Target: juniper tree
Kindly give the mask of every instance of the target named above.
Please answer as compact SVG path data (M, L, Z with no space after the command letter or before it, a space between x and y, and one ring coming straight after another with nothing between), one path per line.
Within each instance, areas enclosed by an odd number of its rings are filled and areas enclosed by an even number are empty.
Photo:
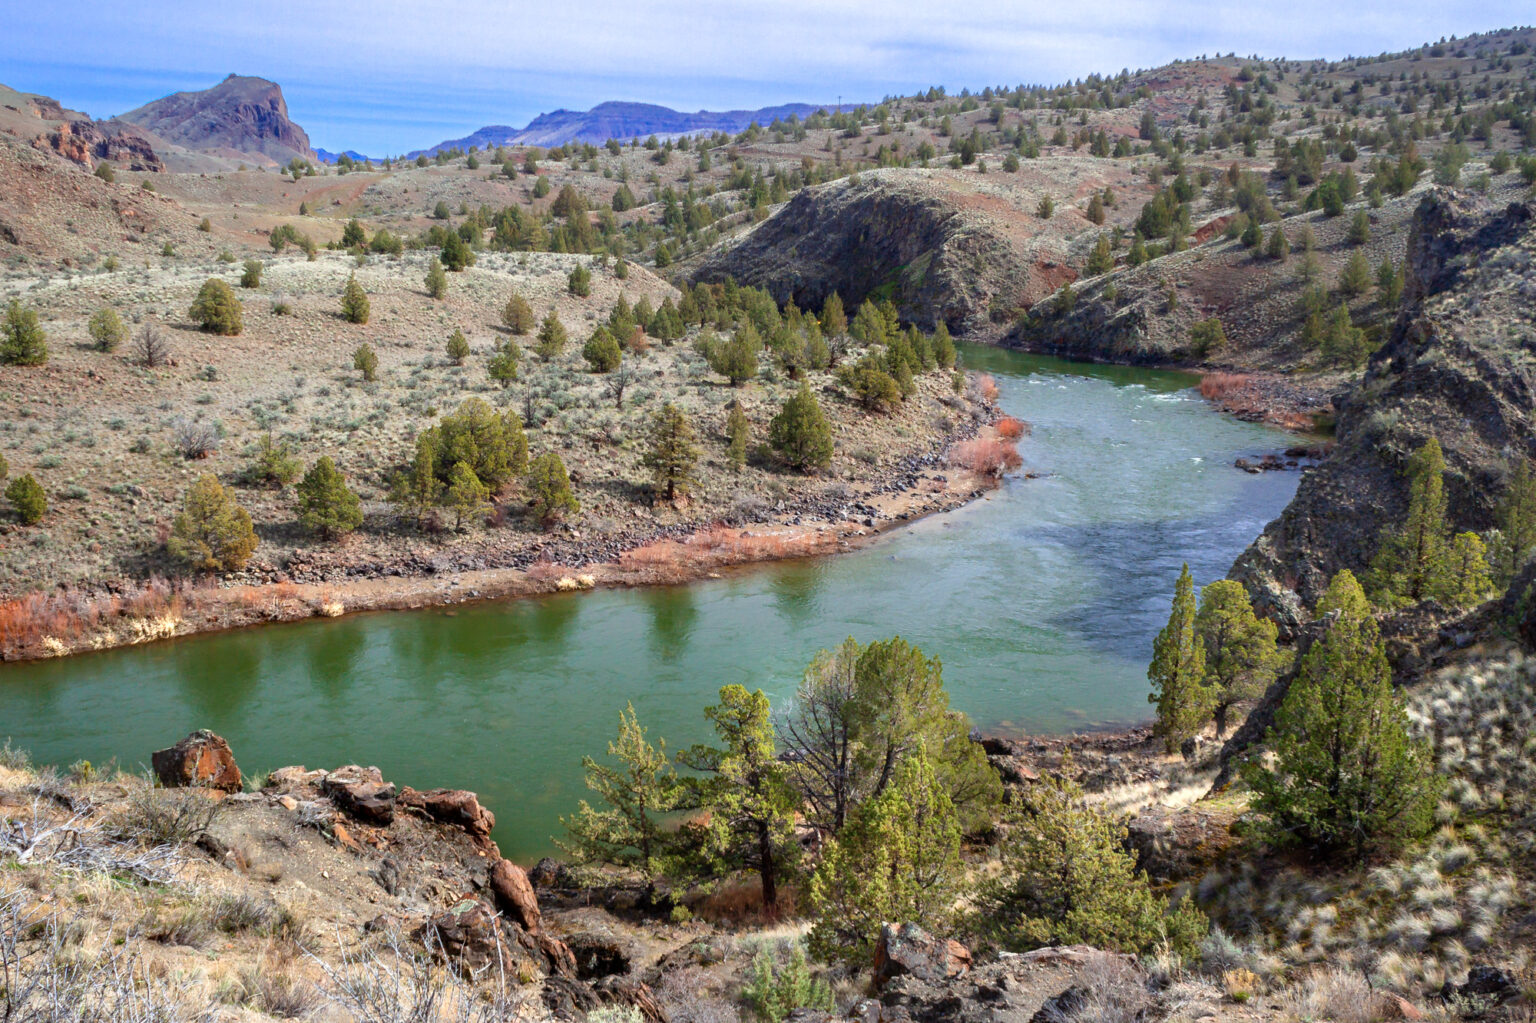
M341 241L342 247L348 249L367 246L367 238L365 228L358 219L352 218L345 224Z
M377 378L378 356L370 344L363 343L354 350L352 367L361 373L365 381L373 381Z
M330 456L322 456L307 471L296 487L299 522L305 530L329 539L339 538L353 531L362 523L363 517L358 496L346 486L345 477L337 468Z
M538 335L538 342L535 347L536 353L547 362L561 353L567 341L567 333L555 310L551 309L541 324Z
M1352 253L1340 275L1338 285L1340 292L1351 298L1363 295L1370 288L1372 277L1369 265L1363 252L1358 249Z
M468 242L455 231L448 231L440 253L441 264L449 271L459 272L475 263L475 254Z
M434 299L442 299L447 295L448 283L447 274L441 261L437 256L432 256L424 281L425 288L429 296Z
M536 519L547 528L551 526L567 515L576 515L581 508L572 491L568 474L563 462L556 453L546 452L533 460L529 466L525 487L530 499L530 507Z
M1482 603L1494 586L1486 556L1487 550L1482 538L1470 531L1464 531L1451 538L1447 548L1439 598L1456 607L1471 607Z
M33 525L40 521L47 512L48 502L43 488L31 474L27 473L20 476L10 482L5 491L5 496L11 504L24 525Z
M884 922L892 921L912 922L931 929L943 929L950 916L961 872L959 820L947 790L926 753L920 748L903 760L889 788L857 807L846 826L830 839L810 882L808 893L813 925L808 939L815 957L861 965L869 961Z
M799 391L788 399L769 425L769 445L791 467L804 472L813 471L830 465L833 453L833 442L830 426L818 402L806 383L802 382Z
M210 278L201 287L189 311L189 318L206 332L227 336L236 336L242 332L242 306L229 285L220 278Z
M946 323L942 319L936 325L931 343L936 363L939 367L947 369L953 368L957 361L957 353L951 336Z
M635 868L649 878L666 871L675 832L666 822L682 805L684 790L671 763L664 738L651 745L631 703L620 713L617 737L606 746L612 764L601 763L588 755L582 758L586 786L607 806L599 810L583 799L574 816L560 818L569 838L557 843L579 863L603 863Z
M716 730L719 746L697 744L678 754L678 763L694 774L685 779L690 807L708 812L706 822L699 828L700 852L717 873L745 868L758 873L763 907L770 910L778 904L778 879L791 865L798 849L792 838L798 799L787 778L787 766L777 758L768 699L760 690L750 694L743 686L732 684L719 689L719 703L706 709L705 714Z
M480 480L495 491L528 468L527 440L519 416L510 410L497 415L483 399L473 397L465 400L456 411L443 417L437 425L423 432L421 437L434 448L434 467L440 481L445 483L453 465L460 461L467 462Z
M570 272L567 283L569 294L580 297L586 297L590 295L591 287L591 273L585 263L578 263Z
M1536 545L1536 476L1528 459L1518 458L1513 468L1508 488L1495 510L1495 520L1498 530L1490 549L1490 559L1494 580L1502 587L1507 586L1525 564Z
M534 328L535 317L532 309L525 299L515 291L509 298L502 312L502 322L513 334L524 335Z
M758 355L761 349L761 340L755 329L749 323L743 323L736 330L731 338L722 341L718 340L706 346L705 355L710 368L728 378L733 386L739 386L757 375L758 369Z
M260 287L264 267L261 261L253 259L244 261L240 285L244 289L254 289Z
M1432 825L1437 783L1427 742L1411 738L1404 704L1392 689L1390 667L1364 592L1349 570L1336 574L1315 610L1330 625L1308 650L1266 736L1274 762L1256 758L1244 766L1244 777L1255 793L1253 808L1267 819L1270 837L1277 842L1299 842L1325 855L1363 859L1368 852L1420 836Z
M445 354L453 365L461 367L470 353L470 346L461 329L456 327L445 343Z
M370 317L370 304L366 293L361 284L357 282L355 275L351 275L344 289L341 302L342 317L348 322L355 324L366 324Z
M418 528L422 525L427 516L438 503L443 487L436 474L436 446L432 437L425 434L418 437L414 456L406 469L396 474L391 481L389 500L400 513L411 517Z
M453 465L443 497L445 505L454 511L455 517L454 527L456 531L462 529L463 522L483 514L489 509L489 491L466 462L460 461Z
M1086 273L1090 276L1106 273L1114 268L1114 257L1110 245L1108 237L1104 235L1100 235L1089 257L1086 268Z
M249 482L265 485L285 486L297 479L302 471L301 465L293 456L291 445L285 442L278 443L268 431L258 440L255 459L245 474Z
M1212 703L1211 694L1205 683L1206 669L1205 648L1196 630L1197 608L1193 580L1185 563L1177 581L1169 621L1154 640L1154 656L1147 672L1153 688L1148 700L1158 708L1154 734L1164 740L1166 752L1172 753L1179 749L1184 740L1194 735L1207 719Z
M582 353L594 373L606 373L618 368L622 360L622 353L618 342L605 326L599 325L583 347Z
M519 377L520 350L516 342L510 338L505 338L496 344L494 352L488 364L488 375L505 389Z
M1369 216L1365 210L1359 210L1353 218L1347 234L1347 241L1354 246L1362 246L1370 241L1370 223Z
M750 423L739 401L733 400L730 404L727 415L725 431L727 442L727 458L735 470L739 471L746 465L750 440Z
M840 336L848 331L848 323L842 300L835 289L825 300L820 316L820 323L823 333L832 337Z
M1236 704L1262 695L1281 665L1276 642L1278 632L1276 624L1255 614L1248 593L1241 583L1231 580L1217 580L1202 588L1200 606L1196 614L1195 628L1204 647L1205 661L1205 686L1208 691L1218 739L1224 736L1230 709Z
M694 432L686 414L679 408L668 401L654 416L649 431L649 447L642 459L642 464L651 470L656 485L664 490L665 500L672 501L680 494L687 494L697 482L694 473L699 451L693 442Z
M1266 255L1270 258L1283 263L1289 257L1290 245L1281 226L1277 224L1271 229L1266 247Z
M1378 551L1371 568L1373 590L1379 602L1391 606L1414 604L1442 594L1448 542L1444 485L1445 462L1438 439L1432 436L1409 460L1407 470L1409 481L1409 505L1405 522L1383 529Z
M237 571L243 567L257 547L258 542L250 516L237 502L233 490L220 484L216 476L207 473L192 485L185 496L182 510L174 518L166 548L174 559L197 571Z
M103 351L113 351L128 338L128 328L116 311L110 307L103 307L91 316L88 326L88 333L97 347Z

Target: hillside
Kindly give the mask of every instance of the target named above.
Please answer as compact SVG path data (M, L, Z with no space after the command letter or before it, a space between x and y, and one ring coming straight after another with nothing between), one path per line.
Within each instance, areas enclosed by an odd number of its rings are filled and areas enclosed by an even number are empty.
M180 92L156 100L122 114L118 119L135 125L170 144L195 152L231 159L252 159L273 164L285 164L294 159L313 160L317 159L305 130L291 120L280 86L264 79L233 74L207 90Z

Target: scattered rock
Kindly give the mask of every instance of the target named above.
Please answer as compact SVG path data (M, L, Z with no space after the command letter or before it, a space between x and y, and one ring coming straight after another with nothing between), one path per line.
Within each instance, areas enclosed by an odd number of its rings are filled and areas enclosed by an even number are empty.
M152 765L158 779L164 787L204 787L230 793L239 792L242 787L242 777L228 743L221 737L209 730L197 730L170 748L152 752Z

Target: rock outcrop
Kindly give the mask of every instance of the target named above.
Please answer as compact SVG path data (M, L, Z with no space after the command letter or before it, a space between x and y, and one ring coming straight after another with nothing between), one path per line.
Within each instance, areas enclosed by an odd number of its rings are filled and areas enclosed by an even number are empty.
M240 792L243 784L241 773L227 741L212 731L199 729L171 747L153 752L151 757L153 769L160 784L168 788L183 787L202 787L230 793Z
M1530 416L1536 385L1536 203L1524 202L1497 209L1484 200L1440 189L1425 198L1416 213L1408 249L1409 278L1404 307L1385 344L1372 356L1363 383L1340 400L1335 448L1328 459L1304 475L1293 502L1236 563L1231 574L1246 584L1263 610L1293 632L1335 571L1365 569L1377 550L1382 530L1403 519L1408 503L1407 460L1431 436L1439 438L1448 465L1445 482L1452 529L1481 531L1493 525L1493 510L1504 491L1511 459L1536 455L1536 430Z
M283 164L294 158L317 160L306 132L291 120L280 86L262 78L231 75L211 89L175 93L120 115L119 119L138 126L169 143L198 152L234 157L245 157Z
M1034 194L945 171L890 169L870 172L804 190L734 244L711 253L693 273L694 280L717 282L729 278L769 290L777 300L817 309L836 290L850 312L871 294L892 299L903 319L931 330L941 320L954 332L987 328L992 310L1006 312L1044 297L1078 275L1066 262L1056 228L1028 213Z
M966 947L957 941L931 934L916 924L883 924L875 949L873 970L875 987L881 988L898 977L909 976L928 983L942 983L963 975L972 968L972 954Z

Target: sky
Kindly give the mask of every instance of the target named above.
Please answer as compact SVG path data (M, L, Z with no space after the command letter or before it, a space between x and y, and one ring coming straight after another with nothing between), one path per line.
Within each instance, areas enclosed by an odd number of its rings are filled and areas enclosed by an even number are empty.
M0 0L7 37L0 59L0 84L50 96L99 118L118 114L175 90L210 88L230 72L272 79L282 85L291 116L320 148L387 155L425 147L492 123L522 126L541 111L586 108L606 100L653 102L683 110L755 108L787 102L852 103L927 89L1058 83L1093 74L1156 66L1177 58L1229 52L1293 58L1364 56L1457 35L1531 23L1531 0L1287 0L1262 5L1198 0L969 0L777 0L748 4L684 0L589 0L579 3L513 0L337 0L208 2L204 0L43 0Z

